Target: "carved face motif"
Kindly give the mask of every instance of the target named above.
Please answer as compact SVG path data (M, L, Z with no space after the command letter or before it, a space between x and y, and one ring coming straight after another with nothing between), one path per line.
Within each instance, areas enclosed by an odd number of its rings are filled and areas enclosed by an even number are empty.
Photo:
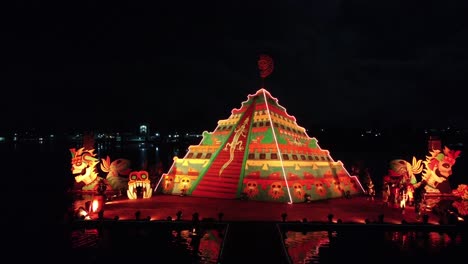
M336 191L341 191L341 186L339 181L335 180L333 180L333 185Z
M453 164L444 160L443 160L438 163L437 168L438 174L440 174L440 176L448 177L452 175L452 168Z
M180 182L179 187L180 191L185 192L190 188L191 182L190 178L188 177L183 177Z
M94 181L98 177L97 173L95 169L98 161L95 157L94 149L92 150L86 150L83 148L77 150L73 149L70 149L72 155L71 164L72 168L71 169L77 183L82 182L86 185L88 185Z
M427 168L430 170L434 170L438 176L442 176L446 178L452 175L452 168L456 162L457 157L459 156L460 152L459 150L455 151L445 147L443 151L438 150L431 152L432 156L430 160L429 160L427 164Z
M129 176L129 184L133 184L141 182L141 183L145 183L150 181L149 179L148 172L144 171L132 171Z
M304 193L305 195L302 184L297 182L293 184L293 193L295 197L302 199L304 198Z
M248 181L245 185L244 191L247 195L250 198L255 197L258 193L259 191L257 182L253 181Z
M147 171L132 171L129 175L129 179L128 186L127 195L129 199L136 199L138 198L138 194L141 190L142 197L145 198L150 198L152 195L152 190L150 182L149 175Z
M325 190L323 182L319 180L316 180L313 187L315 187L315 192L320 196L325 196L326 194L326 190Z
M164 179L163 189L164 191L168 191L172 190L172 189L174 186L174 177L171 175L163 175Z
M452 168L455 164L456 160L460 153L460 151L451 150L445 146L443 152L439 150L435 150L430 152L430 156L426 156L426 160L424 163L426 169L423 173L422 178L427 182L426 191L431 192L440 192L441 190L437 189L437 185L447 180L452 174ZM445 192L448 190L442 190Z
M282 183L278 181L274 182L270 185L270 187L269 194L272 198L277 199L283 196L284 194Z

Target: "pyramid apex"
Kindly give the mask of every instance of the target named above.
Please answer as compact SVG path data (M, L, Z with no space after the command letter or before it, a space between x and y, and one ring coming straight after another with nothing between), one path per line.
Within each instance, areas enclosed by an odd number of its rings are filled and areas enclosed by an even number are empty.
M263 87L258 90L257 91L254 95L254 96L259 94L262 93L266 93L271 96L270 92L266 89Z

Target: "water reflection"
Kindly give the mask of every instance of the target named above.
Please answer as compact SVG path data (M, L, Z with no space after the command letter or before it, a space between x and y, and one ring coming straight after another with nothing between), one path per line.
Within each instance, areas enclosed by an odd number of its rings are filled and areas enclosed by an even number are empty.
M158 174L161 170L166 171L171 164L174 156L181 153L179 147L158 145L150 143L140 143L126 144L123 146L118 144L98 143L97 146L97 155L100 159L109 156L112 160L120 158L124 158L130 160L132 165L131 166L133 170L147 170L150 174Z
M463 238L463 233L456 233L450 234L443 232L417 231L374 231L370 230L358 231L349 231L313 231L309 232L299 231L287 231L283 233L285 246L288 255L292 264L317 263L333 263L355 261L362 263L394 263L409 260L413 260L417 263L430 263L441 262L449 260L465 254L467 243Z
M116 261L115 263L120 263L124 260L128 260L132 262L145 261L149 261L157 263L169 260L173 263L186 263L209 264L217 263L220 258L221 250L227 225L221 224L202 228L197 232L183 224L178 226L172 222L146 223L139 224L134 222L128 223L119 222L94 229L77 229L73 235L73 241L72 248L74 255L78 257L77 261L81 263L90 263L89 260L93 263L98 263L102 261L105 263ZM87 240L87 244L82 242Z

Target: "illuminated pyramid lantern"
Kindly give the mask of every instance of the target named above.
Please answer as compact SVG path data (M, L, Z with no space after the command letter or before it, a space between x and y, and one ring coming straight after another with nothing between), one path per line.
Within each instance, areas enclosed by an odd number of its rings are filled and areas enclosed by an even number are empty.
M307 198L314 200L342 197L347 194L352 195L362 193L362 188L356 177L350 176L341 161L334 161L328 151L320 148L316 139L308 136L304 128L298 125L295 118L289 114L268 91L262 88L254 94L248 96L239 109L233 109L229 118L218 121L218 125L213 132L204 132L200 144L190 146L188 151L184 158L174 158L174 162L167 174L163 174L160 188L163 193L172 194L231 199L242 198L265 201L302 202Z
M203 138L199 144L190 146L184 158L175 157L172 165L168 172L163 175L157 188L162 192L168 194L229 199L242 199L281 202L300 202L335 198L363 193L363 189L357 178L349 174L340 161L334 161L328 151L320 148L317 139L309 137L304 128L297 124L295 117L291 116L266 89L262 88L250 95L240 108L232 110L229 118L218 121L218 125L213 132L203 132Z

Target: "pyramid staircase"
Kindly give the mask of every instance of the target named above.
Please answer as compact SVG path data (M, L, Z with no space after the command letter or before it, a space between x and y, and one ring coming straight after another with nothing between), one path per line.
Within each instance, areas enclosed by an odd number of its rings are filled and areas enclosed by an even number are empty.
M249 120L255 107L255 103L252 103L245 112L241 119L238 123L225 143L224 147L213 161L211 165L203 177L198 184L196 189L192 193L192 195L204 197L209 197L231 199L238 197L237 193L239 186L240 177L242 173L246 144L248 138L249 128Z
M185 157L181 159L175 157L173 164L167 173L163 174L161 189L164 193L223 199L243 199L278 202L304 202L305 195L309 195L311 200L319 200L342 197L343 193L358 194L364 191L357 177L349 174L341 161L334 161L328 150L321 149L316 139L308 136L306 129L298 125L294 116L290 116L287 112L269 92L263 88L250 95L240 108L233 109L229 118L220 120L215 130L211 132L204 131L200 145L191 145Z
M242 161L233 161L223 172L221 176L217 175L219 171L225 162L229 159L228 155L221 155L226 157L220 157L220 161L213 163L212 165L198 185L196 189L192 193L192 195L202 197L207 197L229 199L235 199L237 196L237 192L242 166ZM243 152L238 154L243 155Z

